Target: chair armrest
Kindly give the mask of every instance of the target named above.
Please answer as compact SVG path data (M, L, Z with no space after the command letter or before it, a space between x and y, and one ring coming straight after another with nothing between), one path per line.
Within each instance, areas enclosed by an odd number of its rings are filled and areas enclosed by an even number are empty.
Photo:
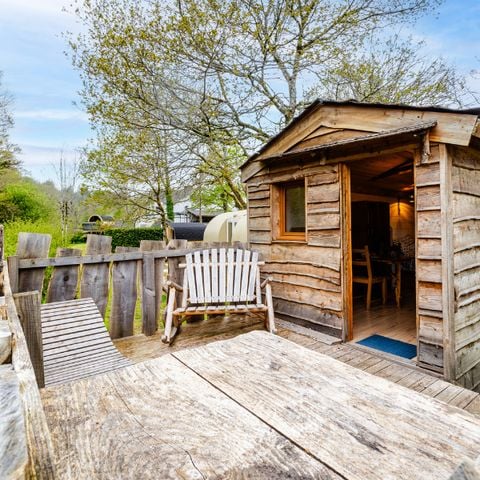
M268 284L272 281L273 281L273 277L269 276L261 283L260 288L262 289Z
M175 282L168 280L166 283L167 287L172 287L181 292L183 291L183 287L182 287Z

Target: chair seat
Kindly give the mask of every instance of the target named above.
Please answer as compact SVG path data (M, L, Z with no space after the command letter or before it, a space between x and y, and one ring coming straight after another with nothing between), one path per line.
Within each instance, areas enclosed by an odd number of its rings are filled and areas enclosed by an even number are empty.
M213 314L218 312L221 313L231 312L238 313L250 311L252 312L267 311L267 306L260 304L245 304L231 305L219 304L217 305L202 305L192 306L185 308L179 308L175 309L173 313L176 315L181 314L185 315L201 313Z

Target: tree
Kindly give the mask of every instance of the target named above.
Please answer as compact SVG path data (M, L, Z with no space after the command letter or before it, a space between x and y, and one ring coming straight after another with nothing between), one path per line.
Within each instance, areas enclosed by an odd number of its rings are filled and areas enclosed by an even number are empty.
M16 154L19 153L19 148L15 145L11 143L9 136L9 130L13 127L14 123L13 118L10 112L10 108L13 100L10 94L2 89L2 78L3 74L0 70L0 171L17 167L20 161L16 158Z
M101 133L101 147L92 149L88 151L80 166L81 171L86 181L86 185L93 191L100 190L95 196L96 201L101 199L106 200L111 204L119 204L131 211L140 211L144 214L154 214L158 215L164 228L168 219L173 220L173 189L182 187L184 178L188 175L188 166L177 158L171 158L175 153L181 156L181 150L167 144L167 136L160 136L147 129L129 132L109 129L104 129ZM175 177L171 174L174 168L176 173Z
M238 177L238 166L259 146L288 123L316 96L340 98L358 96L360 100L419 103L458 103L463 86L462 81L448 65L437 59L429 61L421 57L421 50L410 41L388 38L389 29L407 22L411 24L421 15L432 12L439 0L230 0L152 0L139 3L135 0L86 0L76 11L89 32L71 40L73 64L80 70L84 85L82 100L95 124L136 132L150 131L157 135L166 130L181 134L186 158L214 182L226 188L222 191L239 207L245 206L243 190ZM388 68L392 60L396 68Z

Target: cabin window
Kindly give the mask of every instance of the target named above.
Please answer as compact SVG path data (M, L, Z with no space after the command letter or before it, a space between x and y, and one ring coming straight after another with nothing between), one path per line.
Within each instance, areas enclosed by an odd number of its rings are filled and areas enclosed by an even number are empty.
M305 206L305 183L303 181L280 184L278 186L279 212L279 232L278 239L289 240L305 240L306 223Z

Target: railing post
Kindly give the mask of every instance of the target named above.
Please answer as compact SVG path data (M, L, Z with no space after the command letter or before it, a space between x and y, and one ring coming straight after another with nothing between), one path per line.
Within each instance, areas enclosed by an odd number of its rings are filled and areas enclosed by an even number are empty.
M153 253L146 252L143 254L142 271L142 332L147 336L152 335L156 332L157 328L155 291L155 261Z
M19 293L13 295L18 315L22 326L31 360L39 388L44 387L43 349L42 342L41 312L40 309L40 295L38 291Z

